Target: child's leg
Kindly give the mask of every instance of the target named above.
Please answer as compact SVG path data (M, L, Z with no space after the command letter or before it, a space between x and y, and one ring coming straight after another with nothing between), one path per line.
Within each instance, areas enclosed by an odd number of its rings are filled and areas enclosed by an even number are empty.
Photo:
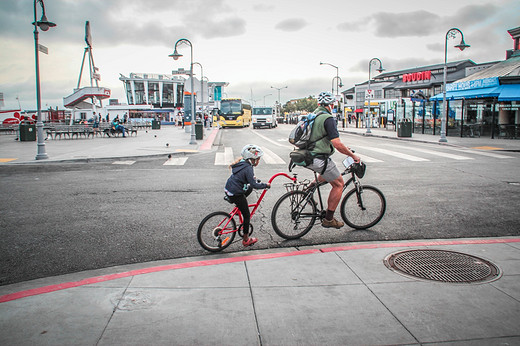
M242 215L243 219L243 225L244 239L246 239L247 241L249 231L250 217L250 211L248 206L248 202L245 196L246 195L240 195L236 196L232 196L234 197L233 201L239 209Z

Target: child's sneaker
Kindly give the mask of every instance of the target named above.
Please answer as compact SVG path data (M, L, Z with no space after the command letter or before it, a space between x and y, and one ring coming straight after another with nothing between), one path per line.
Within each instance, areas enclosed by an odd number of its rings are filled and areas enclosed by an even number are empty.
M255 244L258 240L257 238L249 237L247 241L243 240L242 243L244 247L247 247L252 245Z

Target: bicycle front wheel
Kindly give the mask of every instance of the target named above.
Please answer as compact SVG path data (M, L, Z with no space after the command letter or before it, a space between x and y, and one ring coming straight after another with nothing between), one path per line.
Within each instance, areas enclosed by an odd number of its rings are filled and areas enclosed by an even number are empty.
M197 238L200 245L205 249L212 252L218 252L228 247L233 241L236 234L235 230L237 229L235 220L226 212L213 212L204 218L199 225L197 232Z
M306 194L305 192L295 190L297 191L290 191L283 195L274 205L271 217L272 226L276 233L281 237L287 239L296 239L301 237L308 233L315 223L316 217L316 202L311 198L305 200Z
M341 204L341 215L346 224L351 227L357 229L367 229L377 224L382 218L386 210L386 201L382 192L373 186L365 185L361 187L359 195L355 187L346 194Z

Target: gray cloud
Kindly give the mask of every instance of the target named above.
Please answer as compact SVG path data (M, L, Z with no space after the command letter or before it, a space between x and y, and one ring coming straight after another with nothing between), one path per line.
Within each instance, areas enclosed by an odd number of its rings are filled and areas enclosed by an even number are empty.
M376 23L376 30L375 34L381 37L391 37L426 36L436 31L442 19L437 15L423 10L405 13L389 13L381 12L374 14L374 23Z
M360 31L367 27L371 22L373 18L367 17L366 17L356 21L354 21L344 22L337 25L337 29L340 31L351 32L355 32Z
M304 19L300 18L290 18L292 19L287 19L280 22L275 26L276 29L289 32L292 32L300 30L305 27L307 23Z
M137 42L142 45L172 45L172 36L215 38L241 35L246 32L246 21L236 16L223 0L213 0L209 2L204 0L151 0L145 1L139 0L89 1L88 5L79 1L57 0L45 3L47 17L57 24L57 28L45 33L45 39L51 41L55 35L60 41L77 42L83 38L85 21L90 21L94 44L104 46L108 45L129 44ZM0 36L15 38L26 34L31 29L26 24L32 22L31 2L24 0L2 0L0 4ZM171 20L165 21L149 20L150 14L172 12ZM138 15L134 18L125 17L125 13L134 12L148 15L142 18ZM42 15L38 7L38 17Z

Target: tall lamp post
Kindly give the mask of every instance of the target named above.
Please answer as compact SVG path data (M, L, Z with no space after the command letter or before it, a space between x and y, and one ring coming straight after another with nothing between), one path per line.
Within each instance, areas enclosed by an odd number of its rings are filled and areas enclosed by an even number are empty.
M201 90L201 104L202 116L204 113L204 105L203 80L204 76L203 71L203 66L199 62L195 62L192 64L200 66L201 70L200 88Z
M273 94L268 94L263 97L264 101L264 107L266 104L266 100L265 100L267 96L271 96Z
M457 28L450 28L446 34L445 39L445 57L444 61L443 82L443 107L441 123L441 132L439 142L447 142L446 133L447 110L446 97L446 91L447 69L447 44L448 38L455 38L458 31L461 36L461 42L457 45L454 46L462 51L470 46L465 43L463 34L461 30Z
M271 88L278 90L278 103L277 112L280 111L281 111L280 94L280 90L286 88L288 88L288 86L283 87L279 88L278 88L271 86ZM282 115L280 113L276 114L278 115ZM280 108L278 111L278 107Z
M371 67L374 62L379 62L379 68L376 70L380 73L384 71L381 60L378 58L373 58L369 61L368 70L369 74L368 85L368 96L369 94L368 101L367 114L366 118L368 122L367 127L366 133L371 133L371 94L370 84L371 82Z
M175 60L177 60L184 55L178 53L177 48L178 44L186 44L190 46L190 69L189 73L191 85L191 139L189 144L197 144L196 140L195 131L195 104L194 91L193 68L193 47L191 42L187 39L178 39L175 44L173 53L168 56L171 57Z
M48 159L48 156L46 152L45 144L43 134L43 123L41 111L41 97L40 84L39 61L39 50L38 35L39 37L38 26L43 31L47 31L51 27L55 27L56 23L49 22L46 16L43 0L34 0L34 22L32 23L34 26L35 55L36 81L37 110L37 122L36 126L37 132L37 154L35 160ZM42 16L39 22L37 19L37 3L39 3L42 10Z
M320 65L328 65L336 69L336 91L339 95L339 67L336 66L332 64L324 62L320 62ZM332 86L332 94L334 94L334 86Z

